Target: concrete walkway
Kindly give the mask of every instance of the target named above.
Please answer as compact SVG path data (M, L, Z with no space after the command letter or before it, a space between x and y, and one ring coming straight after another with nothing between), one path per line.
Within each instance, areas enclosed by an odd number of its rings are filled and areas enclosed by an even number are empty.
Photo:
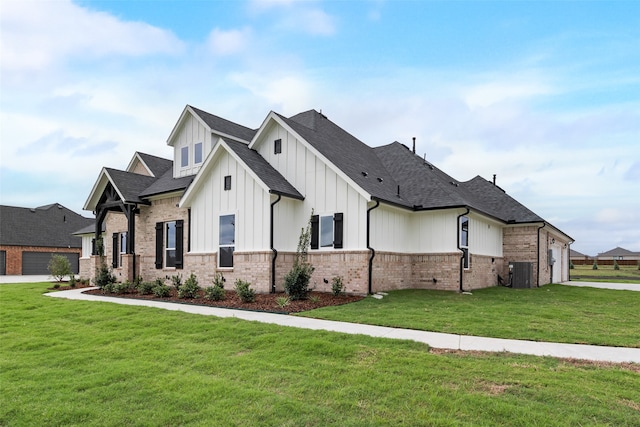
M47 296L77 300L111 302L125 305L144 306L224 318L231 317L245 320L291 327L364 335L383 338L411 340L427 344L433 348L498 352L505 352L563 358L570 358L619 363L624 362L640 363L640 348L629 348L553 343L468 336L403 329L308 318L295 316L191 305L83 294L83 289L46 293Z

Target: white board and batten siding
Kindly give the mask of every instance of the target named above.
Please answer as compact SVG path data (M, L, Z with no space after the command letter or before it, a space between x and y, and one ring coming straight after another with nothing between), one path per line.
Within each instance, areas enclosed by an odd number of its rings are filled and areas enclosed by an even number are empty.
M371 238L372 246L377 250L404 253L450 253L458 251L458 216L465 211L458 209L414 212L382 204L371 213ZM469 250L473 254L502 257L502 228L499 223L475 214L469 214Z
M469 248L471 253L474 254L495 257L503 257L503 226L498 222L474 213L468 214L469 220Z
M278 249L295 251L301 228L307 225L312 209L316 215L332 215L339 212L343 213L343 242L345 250L366 248L366 220L367 200L354 188L302 142L281 126L273 123L265 130L262 137L253 147L305 197L304 202L291 200L284 203L279 201L275 211L276 224L275 242ZM274 142L277 138L281 140L281 153L274 154Z
M200 187L191 204L191 253L208 253L217 252L219 239L219 219L220 215L235 214L235 246L237 251L268 250L270 246L269 236L270 230L270 194L238 163L234 157L224 150L220 150L213 166L208 172L208 176L204 176ZM224 190L224 179L226 175L231 176L231 190Z
M174 177L182 177L196 174L202 165L207 155L212 149L212 135L209 129L204 126L199 120L189 114L181 125L177 133L169 143L174 147ZM202 162L196 164L194 159L195 147L196 143L203 143ZM181 166L182 147L188 147L188 163L186 167Z

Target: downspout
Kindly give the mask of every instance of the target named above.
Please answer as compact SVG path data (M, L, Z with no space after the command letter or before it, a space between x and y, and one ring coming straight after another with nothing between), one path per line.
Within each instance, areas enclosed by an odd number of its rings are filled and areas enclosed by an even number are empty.
M463 283L464 261L464 252L460 245L460 220L462 216L468 215L470 211L469 207L466 207L466 212L458 215L457 220L457 246L458 250L462 252L460 259L459 266L459 290L461 293L464 292L463 287Z
M270 204L270 247L273 253L271 263L271 293L276 293L276 261L278 253L274 246L274 206L280 201L282 196L279 193L276 200Z
M368 293L372 295L372 281L373 265L373 261L375 257L375 250L370 244L370 212L375 209L380 205L380 201L376 199L376 204L373 206L367 209L366 226L366 244L367 248L370 252L370 256L368 262Z
M546 221L543 221L543 223L537 230L537 275L536 286L540 288L540 230L546 226Z

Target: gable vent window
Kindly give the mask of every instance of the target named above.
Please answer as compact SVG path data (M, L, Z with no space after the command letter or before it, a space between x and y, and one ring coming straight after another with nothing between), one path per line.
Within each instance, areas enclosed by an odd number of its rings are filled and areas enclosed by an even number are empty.
M280 154L282 151L282 143L281 139L276 139L274 142L274 154Z
M338 249L343 248L343 213L336 213L333 215L313 215L311 219L311 249L331 248Z
M181 148L181 167L187 167L189 164L189 150L187 146Z
M224 177L224 190L227 191L231 190L231 175L228 175Z
M202 163L203 157L203 145L200 141L200 143L196 143L194 146L194 163L197 164Z

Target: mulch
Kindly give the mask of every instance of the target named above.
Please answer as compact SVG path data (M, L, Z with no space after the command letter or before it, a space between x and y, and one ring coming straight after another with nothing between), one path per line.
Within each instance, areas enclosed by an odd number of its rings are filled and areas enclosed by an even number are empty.
M312 310L317 308L347 304L361 300L365 297L358 295L335 295L331 293L311 292L306 300L291 300L284 306L278 305L278 299L288 297L283 293L255 294L255 302L242 302L235 291L225 291L225 300L213 301L204 297L204 291L200 290L197 297L192 299L178 297L176 290L172 287L170 297L160 298L150 295L143 295L139 293L127 293L123 294L105 293L98 289L84 291L84 293L96 295L104 295L112 297L133 298L138 299L216 307L286 314ZM60 290L64 290L61 286Z

